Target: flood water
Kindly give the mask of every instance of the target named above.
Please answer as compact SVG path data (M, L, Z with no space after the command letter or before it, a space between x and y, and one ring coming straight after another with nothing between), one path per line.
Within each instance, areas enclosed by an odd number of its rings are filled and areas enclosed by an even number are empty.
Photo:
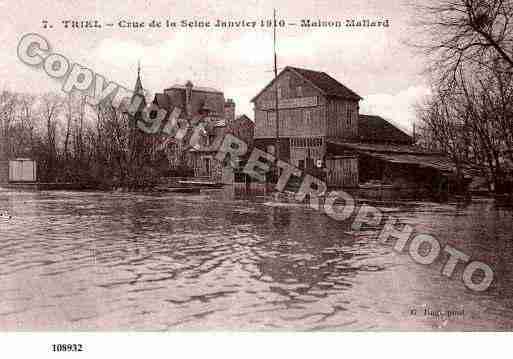
M433 235L477 260L485 261L495 270L495 279L489 290L479 293L467 289L461 279L461 266L450 279L440 274L447 257L442 255L431 265L419 265L406 253L398 253L389 245L378 242L371 228L355 233L350 231L350 221L338 222L304 205L280 203L262 197L241 199L221 190L194 195L186 194L142 194L87 192L14 192L0 189L0 211L8 211L14 218L0 222L0 330L179 330L183 329L308 330L513 330L513 210L495 206L492 200L476 200L468 204L405 203L382 205L382 209L414 227L416 231ZM428 311L459 312L450 318L424 314Z

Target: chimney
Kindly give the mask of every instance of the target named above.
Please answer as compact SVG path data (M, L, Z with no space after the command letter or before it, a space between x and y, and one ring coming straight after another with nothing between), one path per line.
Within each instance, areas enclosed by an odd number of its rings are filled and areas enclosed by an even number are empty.
M228 99L225 101L224 108L224 115L226 122L227 126L228 126L234 122L235 118L235 103L232 99Z
M189 118L192 116L192 91L193 85L191 81L187 81L186 85L185 83L186 93L186 113Z

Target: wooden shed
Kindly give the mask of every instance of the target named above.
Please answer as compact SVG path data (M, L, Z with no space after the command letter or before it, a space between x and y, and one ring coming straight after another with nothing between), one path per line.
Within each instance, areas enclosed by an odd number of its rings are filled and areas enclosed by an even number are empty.
M37 178L37 166L35 161L31 159L19 158L18 159L10 160L9 163L9 182L36 182Z
M358 185L358 166L356 156L341 157L339 153L328 153L327 142L331 137L355 142L358 138L358 116L360 96L325 72L287 66L280 74L252 99L255 106L255 147L268 152L269 147L275 147L277 134L276 121L278 116L279 158L308 173L320 167L325 170L328 185L334 187L354 187Z

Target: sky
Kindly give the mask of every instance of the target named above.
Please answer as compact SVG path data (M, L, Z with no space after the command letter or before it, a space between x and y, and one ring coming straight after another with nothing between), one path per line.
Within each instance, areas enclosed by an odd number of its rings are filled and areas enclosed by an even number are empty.
M388 28L311 28L289 25L277 30L278 67L295 66L326 72L364 98L360 105L360 113L379 115L399 125L410 132L415 115L413 105L429 93L429 87L422 76L423 60L404 44L412 33L411 20L413 16L411 9L403 0L337 0L215 1L193 0L185 1L115 0L105 1L59 0L50 1L0 0L0 44L2 51L0 66L0 86L4 89L22 92L36 92L59 91L61 84L47 76L42 69L28 67L17 58L16 51L19 40L26 33L38 33L48 39L54 51L103 75L108 79L130 88L134 87L139 60L143 86L151 95L175 84L184 84L188 79L198 86L214 87L224 92L225 98L233 98L236 103L236 112L253 118L253 106L250 101L273 77L273 29L258 26L254 28L119 28L118 21L135 22L196 20L214 23L217 19L257 21L272 18L273 8L286 23L299 23L301 19L322 20L342 20L351 19L390 20ZM114 23L113 27L104 26L99 29L65 29L62 20L84 20L97 19L101 24ZM54 28L43 28L43 20L48 21Z

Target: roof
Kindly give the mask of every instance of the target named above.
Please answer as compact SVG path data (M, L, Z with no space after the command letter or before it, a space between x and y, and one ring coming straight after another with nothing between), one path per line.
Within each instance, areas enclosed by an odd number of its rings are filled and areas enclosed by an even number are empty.
M391 142L410 144L413 143L412 137L381 117L372 115L364 115L360 114L359 116L358 127L359 137L360 141L368 141Z
M388 144L380 143L380 144L364 142L346 142L342 140L332 139L328 139L327 141L336 145L340 145L350 149L361 151L368 151L384 153L398 153L402 154L423 155L433 155L444 156L443 152L436 152L427 150L417 146L412 145L396 144Z
M185 107L184 99L179 100L164 93L156 93L154 97L153 103L159 107L170 111L176 107ZM198 103L196 108L194 109L198 111L207 110L211 113L211 116L215 116L217 113L217 117L221 117L216 109L219 109L219 101L214 98L205 98Z
M171 108L171 104L170 100L168 96L162 93L157 93L155 94L154 103L160 108L169 109Z
M343 98L358 101L363 98L326 73L302 68L287 66L282 70L278 76L274 79L252 99L252 103L269 87L273 84L275 80L279 77L286 71L292 71L321 91L325 96Z
M435 169L442 172L455 172L455 163L442 153L429 151L423 149L415 146L401 145L392 145L365 143L353 143L334 140L328 140L329 143L342 146L347 149L385 161L392 163L397 163Z
M252 121L249 117L244 114L239 116L232 122L233 127L234 126L239 126L245 123L249 124L249 125L254 127L255 125L254 121Z
M140 69L138 69L138 72L136 82L134 88L134 89L130 103L134 103L135 97L137 96L141 96L142 98L142 105L144 106L146 105L146 101L143 88L142 83L140 76Z
M336 97L342 97L342 98L358 100L362 99L359 95L354 92L326 73L301 68L291 67L287 67L297 73L323 91L326 95Z
M247 115L243 114L239 116L236 119L236 121L249 121L253 123L254 123Z
M200 92L217 93L222 94L222 91L218 90L214 88L206 87L193 86L192 89L193 92ZM185 90L187 86L183 85L176 84L164 90L177 89Z
M141 80L139 73L136 80L136 83L134 87L134 93L144 95L144 92Z
M444 156L426 155L397 154L388 154L367 153L372 157L384 160L388 162L393 163L415 165L419 167L427 168L431 168L443 172L454 172L456 169L454 164L451 160Z

